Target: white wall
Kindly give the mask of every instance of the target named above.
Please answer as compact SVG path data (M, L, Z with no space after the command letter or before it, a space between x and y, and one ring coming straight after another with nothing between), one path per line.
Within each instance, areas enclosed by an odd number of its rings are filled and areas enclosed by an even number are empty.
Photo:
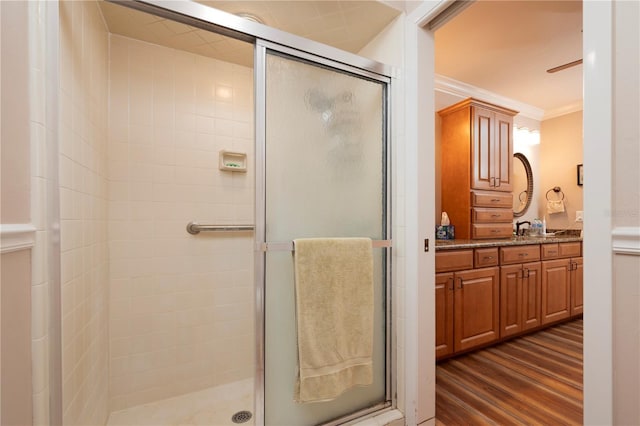
M215 224L253 223L254 184L253 127L253 74L252 69L111 34L110 59L109 198L110 319L110 406L116 410L254 376L253 234L203 234L195 236L186 233L186 224L192 221ZM218 171L218 154L223 149L248 153L248 173Z

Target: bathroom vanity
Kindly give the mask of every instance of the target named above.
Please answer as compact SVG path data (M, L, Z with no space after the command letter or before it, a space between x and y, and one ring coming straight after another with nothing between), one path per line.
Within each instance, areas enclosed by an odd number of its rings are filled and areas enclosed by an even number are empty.
M435 288L436 310L436 358L441 359L476 348L494 343L582 315L583 296L582 237L564 236L560 237L514 237L510 239L490 240L437 240L436 245L436 269Z

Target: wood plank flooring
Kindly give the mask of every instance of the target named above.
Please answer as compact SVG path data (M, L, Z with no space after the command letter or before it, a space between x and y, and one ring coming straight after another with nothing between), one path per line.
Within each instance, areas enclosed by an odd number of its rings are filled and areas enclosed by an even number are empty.
M550 328L491 347L439 363L436 368L436 424L443 426L474 425L578 425L583 423L583 320L579 319Z

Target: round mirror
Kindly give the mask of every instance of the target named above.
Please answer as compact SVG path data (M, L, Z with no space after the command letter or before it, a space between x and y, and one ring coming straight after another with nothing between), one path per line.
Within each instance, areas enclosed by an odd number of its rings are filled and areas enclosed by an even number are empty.
M526 157L520 153L515 153L513 163L513 205L514 217L519 217L525 214L531 203L533 192L533 177L531 165Z

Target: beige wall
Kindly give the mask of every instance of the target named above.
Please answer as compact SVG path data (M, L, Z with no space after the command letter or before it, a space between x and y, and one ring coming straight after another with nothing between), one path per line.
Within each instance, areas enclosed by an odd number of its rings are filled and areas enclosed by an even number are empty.
M31 343L30 275L25 273L31 266L30 250L21 250L14 252L2 254L1 259L2 264L0 279L2 283L1 296L2 305L0 311L2 316L1 345L3 349L0 376L2 391L2 415L1 424L22 426L32 424L31 359L30 361Z
M0 75L1 87L0 145L1 157L1 178L0 217L2 224L2 253L0 262L0 425L32 425L31 322L31 251L29 247L33 237L27 234L26 239L13 248L9 247L6 225L25 224L30 223L30 175L29 88L28 33L28 10L26 2L1 2L0 42L2 59Z
M613 289L613 423L623 425L640 424L640 349L640 294L638 286L640 271L640 82L640 2L614 2L615 42L617 54L614 58L614 116L613 181L612 220L614 228Z
M59 171L61 232L61 257L63 421L65 425L104 425L108 415L108 299L107 228L107 121L108 89L108 36L97 3L93 1L65 1L60 3L60 27L61 34L60 57L60 126Z
M582 156L583 151L582 128L582 111L543 121L541 125L541 142L539 150L539 168L540 172L538 198L539 208L537 217L541 218L545 215L548 229L582 229L582 223L575 222L575 212L583 209L583 187L577 185L577 164L583 163ZM548 190L559 185L564 194L565 212L550 214L546 213L546 194ZM557 199L556 195L552 190L549 194L549 199Z
M29 77L28 48L28 16L27 7L16 2L7 2L3 4L2 31L2 61L1 84L2 93L1 100L2 119L1 136L3 142L0 170L1 174L0 185L4 202L0 205L0 215L3 223L30 223L30 208L29 197L30 191L29 98Z
M115 410L250 377L254 372L253 301L253 234L216 235L208 232L192 237L185 229L188 222L213 223L253 223L254 184L253 155L253 77L251 69L119 36L111 35L109 170L109 243L111 306L110 319L111 409ZM224 149L248 153L248 173L218 171L218 152Z

